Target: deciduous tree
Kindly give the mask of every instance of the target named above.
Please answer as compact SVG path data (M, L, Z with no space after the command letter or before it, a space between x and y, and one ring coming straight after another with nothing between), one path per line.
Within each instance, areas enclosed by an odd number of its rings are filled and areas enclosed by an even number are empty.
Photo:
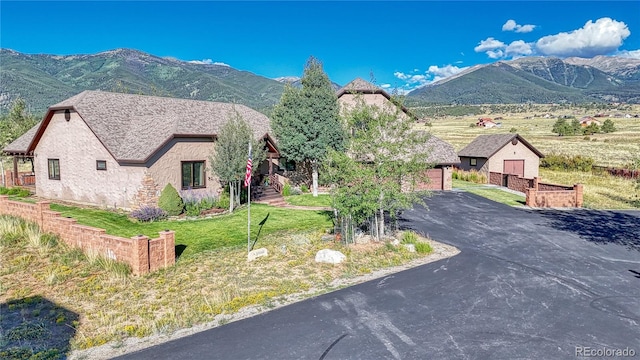
M221 128L217 136L213 151L209 158L212 172L216 175L221 183L229 185L230 199L230 213L234 208L234 200L238 205L240 202L240 185L243 180L245 175L248 155L248 146L250 141L252 144L252 154L253 168L254 172L259 168L259 164L263 161L265 157L264 144L253 137L253 131L251 127L238 112L234 110L229 116L228 120Z

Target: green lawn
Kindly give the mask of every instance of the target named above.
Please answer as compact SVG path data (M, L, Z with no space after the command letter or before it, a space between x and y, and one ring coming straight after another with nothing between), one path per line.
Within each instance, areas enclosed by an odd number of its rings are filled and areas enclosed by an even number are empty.
M484 197L491 200L511 206L520 206L525 205L525 197L501 190L501 189L486 186L481 184L477 184L455 179L453 181L453 187L456 188L463 189L468 192Z
M331 195L327 194L319 194L316 198L311 194L302 194L300 195L294 195L285 197L286 202L291 205L302 206L325 207L331 207Z
M176 232L176 245L182 245L186 247L182 255L191 255L202 251L225 247L244 246L247 242L247 208L240 209L231 214L220 215L210 219L183 221L160 221L148 223L141 223L130 221L126 214L118 213L102 210L81 208L52 204L51 209L62 213L62 215L77 219L78 223L105 229L108 234L126 237L130 237L141 234L154 238L158 236L158 232L168 229ZM331 228L332 222L329 212L301 210L278 208L260 204L251 204L251 227L252 239L255 239L260 227L259 223L269 215L260 233L261 238L265 235L280 232L291 232Z

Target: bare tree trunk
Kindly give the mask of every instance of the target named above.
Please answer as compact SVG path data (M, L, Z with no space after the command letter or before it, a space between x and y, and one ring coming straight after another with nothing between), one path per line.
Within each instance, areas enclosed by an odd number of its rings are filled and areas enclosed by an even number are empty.
M229 182L230 194L230 200L229 211L230 213L233 212L234 204L234 186L233 182Z
M236 181L236 202L238 205L239 207L241 204L241 200L240 196L241 190L240 185L240 181Z
M318 165L317 160L313 160L312 163L312 180L313 196L316 197L318 196Z
M384 195L381 191L380 196L380 202L379 217L380 217L378 225L379 225L378 235L378 239L381 240L384 235L384 211L382 203L383 203Z

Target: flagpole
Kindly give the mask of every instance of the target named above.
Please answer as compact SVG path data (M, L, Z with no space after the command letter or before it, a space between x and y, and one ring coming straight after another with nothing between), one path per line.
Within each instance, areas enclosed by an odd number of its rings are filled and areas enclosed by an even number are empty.
M248 190L248 218L247 237L248 241L247 246L247 250L249 255L250 249L250 214L251 194L251 174L247 174L249 175ZM250 159L252 155L251 153L252 151L251 146L251 142L249 142L249 157Z

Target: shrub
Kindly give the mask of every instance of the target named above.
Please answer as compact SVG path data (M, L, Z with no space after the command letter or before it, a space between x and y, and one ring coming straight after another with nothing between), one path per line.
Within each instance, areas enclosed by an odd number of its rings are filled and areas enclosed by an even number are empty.
M486 175L482 174L475 170L466 171L455 169L452 173L452 178L474 183L483 184L488 183Z
M517 133L517 129L514 127L513 127L508 131L511 133Z
M183 210L184 206L182 199L179 194L176 190L171 184L167 184L162 191L158 201L158 205L160 209L164 210L169 216L176 216L181 214Z
M300 189L302 192L303 193L307 193L309 192L309 188L306 184L302 184L300 187Z
M285 196L290 196L291 194L291 185L288 183L287 183L283 186L282 191L282 195Z
M143 222L150 222L158 220L166 219L167 213L163 210L159 208L155 207L143 207L139 209L134 211L130 215L131 217Z
M416 242L414 245L417 253L422 254L426 254L431 252L432 250L431 246L428 243L424 242Z
M615 125L613 121L609 119L606 119L603 123L601 128L599 129L604 133L611 133L616 131Z
M406 231L403 233L403 237L402 242L406 244L416 244L418 239L418 237L416 233L412 231Z
M228 192L223 192L217 201L216 206L218 208L224 209L228 209L230 205L230 198Z
M0 195L7 195L9 190L8 188L0 186Z
M547 155L541 159L540 166L546 168L554 170L560 170L571 171L573 170L587 172L591 172L594 162L593 158L587 157L580 155L575 156L571 156L560 154L552 154Z

